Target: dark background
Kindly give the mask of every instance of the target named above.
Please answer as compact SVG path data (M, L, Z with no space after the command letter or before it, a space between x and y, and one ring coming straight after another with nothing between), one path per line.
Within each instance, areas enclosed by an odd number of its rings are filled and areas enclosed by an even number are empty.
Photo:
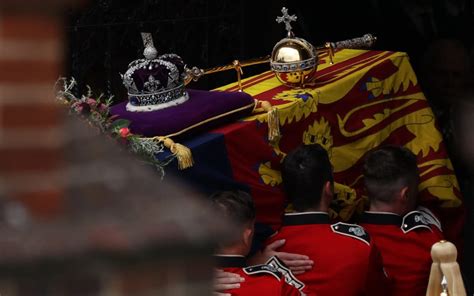
M361 36L366 33L372 33L379 37L375 49L407 51L410 55L414 65L429 40L419 36L397 0L318 1L313 4L317 7L309 9L307 1L252 0L138 0L132 1L110 0L89 1L81 10L74 9L67 14L67 29L69 41L67 56L68 75L73 76L80 82L82 91L87 83L96 91L115 96L117 100L125 99L125 92L118 74L126 71L128 63L137 58L141 58L143 49L140 32L145 31L152 32L159 53L174 52L181 56L188 65L203 68L226 64L235 59L245 59L263 56L271 53L273 45L285 35L284 25L275 23L275 18L281 14L281 6L287 6L289 13L298 15L298 21L293 25L295 34L316 45L321 45L328 41L334 41ZM459 15L449 16L444 8L447 2L438 0L428 1L409 0L433 7L438 28L437 37L453 37L461 40L470 48L473 29L471 1L452 0L462 7ZM230 72L213 75L189 86L194 88L209 89L235 81L235 73ZM268 69L268 65L244 68L246 77Z
M68 42L66 56L67 76L73 76L79 83L78 94L83 94L88 84L96 96L102 93L107 96L113 95L116 102L127 99L119 74L127 71L127 65L133 60L142 57L143 47L140 32L152 32L159 53L173 52L181 56L187 65L205 68L227 64L236 58L241 60L269 55L275 43L285 36L284 25L275 23L275 18L281 14L281 7L286 6L291 14L298 15L298 21L292 25L294 33L317 46L327 41L336 41L361 36L366 33L372 33L379 38L374 49L407 52L428 100L432 105L446 143L451 147L450 129L452 118L449 112L452 96L435 99L439 89L464 91L465 84L458 81L465 81L472 86L473 82L472 76L466 77L466 71L452 67L467 64L469 60L458 62L445 62L462 54L473 58L472 50L474 31L473 0L346 0L312 1L313 8L308 7L308 1L253 0L141 0L130 1L110 0L91 0L82 8L69 11L66 15L66 27ZM462 160L457 160L457 154L450 151L469 213L466 231L466 250L472 247L473 208L472 201L474 194L472 187L474 174L466 171L474 171L474 166L462 171ZM222 73L214 74L192 83L187 87L207 90L236 81L236 75L232 70ZM433 56L429 63L441 66L428 68L428 74L424 73L421 62L427 47L434 41L445 38L451 39L448 43L460 42L461 46L437 46L438 54ZM245 78L269 69L268 64L244 68ZM472 282L474 269L467 255L463 267L466 277ZM436 30L420 30L420 24L424 24L423 11L430 11L430 24L423 28L434 27ZM456 84L430 83L425 81L446 81L450 74ZM429 80L422 75L437 74ZM467 66L472 73L472 64Z

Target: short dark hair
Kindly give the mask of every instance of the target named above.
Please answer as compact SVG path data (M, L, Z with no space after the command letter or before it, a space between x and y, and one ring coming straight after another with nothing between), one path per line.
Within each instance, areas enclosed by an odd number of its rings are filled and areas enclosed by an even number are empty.
M376 200L386 202L392 202L395 193L405 186L416 186L418 183L419 175L416 156L408 149L401 146L387 145L370 151L366 156L363 168L363 173L366 190L370 200Z
M310 145L303 145L290 152L285 158L282 164L282 178L284 191L286 195L296 211L303 211L319 204L323 187L327 181L333 181L332 168L327 151L320 144L312 144Z
M228 218L234 224L239 227L243 227L249 224L254 222L256 215L255 208L252 197L247 193L243 191L219 191L211 195L211 200L214 208L222 215Z

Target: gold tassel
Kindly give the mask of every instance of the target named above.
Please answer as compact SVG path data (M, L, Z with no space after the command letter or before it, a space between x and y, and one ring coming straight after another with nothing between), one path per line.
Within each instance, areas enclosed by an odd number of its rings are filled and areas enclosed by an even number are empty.
M273 144L277 143L281 136L280 129L278 112L277 108L273 107L268 101L261 101L261 106L263 110L267 112L268 132L268 139L271 144Z
M159 140L163 142L164 146L169 149L170 149L171 153L177 157L178 163L178 168L181 170L189 168L193 166L193 160L191 150L187 147L181 144L177 143L175 143L172 139L164 137L158 137Z

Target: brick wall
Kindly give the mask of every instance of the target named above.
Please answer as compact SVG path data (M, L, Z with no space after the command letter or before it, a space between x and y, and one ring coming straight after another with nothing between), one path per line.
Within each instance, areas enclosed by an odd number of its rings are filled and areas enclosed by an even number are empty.
M59 1L41 1L42 9L35 9L36 1L24 9L16 6L26 6L18 1L3 0L0 4L0 145L0 177L4 180L3 190L10 200L21 201L36 218L46 218L56 215L60 209L62 190L52 181L61 165L61 152L60 147L62 136L60 132L61 116L60 107L54 103L53 85L62 70L63 46L63 26L59 11Z
M61 247L68 238L61 232L68 224L57 223L63 218L73 220L68 214L67 200L71 193L61 186L68 156L73 149L66 144L78 134L65 134L65 116L63 108L55 102L53 86L63 70L64 25L61 18L61 5L69 2L64 0L31 0L26 8L23 1L13 0L0 0L0 233L0 251L3 257L19 236L19 249L36 250L36 245L48 244L53 251L45 255L45 259L53 259L46 264L36 261L28 261L31 254L23 252L26 258L12 257L11 265L6 270L4 257L0 269L0 295L16 296L77 295L117 296L128 295L209 295L212 268L210 256L211 250L209 246L196 253L195 247L182 243L180 252L169 253L169 239L159 242L154 254L167 254L158 258L148 258L141 254L132 254L130 259L116 261L92 256L79 259L46 257L57 252L61 254ZM33 226L59 224L51 240L45 239ZM88 188L90 192L79 197L80 202L73 204L75 209L88 202L93 203L101 191ZM115 238L102 231L100 236L103 241L113 244ZM81 237L76 230L66 229L71 238ZM191 204L190 200L179 204L180 213ZM90 219L89 210L81 221ZM140 227L135 234L139 236L144 227ZM81 142L76 148L81 149L85 144ZM29 220L21 226L24 216ZM168 249L160 249L160 243ZM83 194L75 189L74 194ZM118 200L125 196L117 195ZM107 200L119 204L116 200ZM22 215L22 209L28 215ZM191 211L186 217L197 211Z

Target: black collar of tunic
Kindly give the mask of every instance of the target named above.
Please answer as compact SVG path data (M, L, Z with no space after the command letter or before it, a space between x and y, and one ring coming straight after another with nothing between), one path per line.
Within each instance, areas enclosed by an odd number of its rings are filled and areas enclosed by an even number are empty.
M283 218L283 225L286 226L297 225L320 224L330 224L331 222L328 213L324 212L301 212L299 213L287 213Z
M217 262L217 266L222 268L231 267L238 267L238 268L247 266L246 259L245 257L237 255L214 255L215 259Z
M360 219L360 223L372 224L383 225L395 225L399 226L402 224L403 218L403 217L397 214L385 212L364 212Z

